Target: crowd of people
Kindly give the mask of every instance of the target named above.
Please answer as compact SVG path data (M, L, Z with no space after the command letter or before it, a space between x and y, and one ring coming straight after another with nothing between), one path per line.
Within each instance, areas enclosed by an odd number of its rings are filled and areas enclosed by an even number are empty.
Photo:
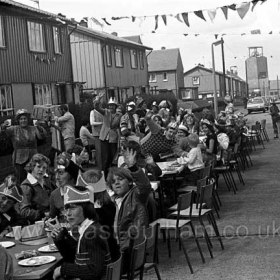
M58 128L62 134L63 148L53 162L48 157L37 152L37 139L41 139L46 133L45 129L39 125L30 124L30 114L25 110L19 110L16 115L17 125L10 126L4 122L1 127L12 141L14 149L13 160L16 174L7 176L0 188L0 234L3 238L15 225L25 226L43 220L52 228L52 237L63 258L63 263L54 272L54 279L67 279L76 277L82 279L101 279L105 272L106 264L117 259L122 251L124 260L129 259L129 242L132 237L139 236L158 215L157 204L151 186L151 181L158 180L163 172L155 162L174 159L185 167L183 173L186 181L198 179L198 171L208 164L218 164L223 161L225 151L234 146L242 134L245 123L243 114L235 115L233 106L230 102L224 111L216 118L209 109L204 109L199 119L190 111L179 107L176 116L170 104L166 99L159 103L153 102L151 108L147 108L145 101L140 99L128 102L124 113L114 98L110 98L105 107L104 98L101 94L95 98L92 110L80 129L80 136L83 147L75 145L75 120L65 104L60 106L61 116L53 118L51 125ZM84 165L94 159L89 157L93 146L95 151L95 165Z

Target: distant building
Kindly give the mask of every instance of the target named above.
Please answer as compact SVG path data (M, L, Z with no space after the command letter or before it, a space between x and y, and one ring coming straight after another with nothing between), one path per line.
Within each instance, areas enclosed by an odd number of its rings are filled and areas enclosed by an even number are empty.
M267 59L263 54L263 47L249 47L249 58L247 58L245 62L246 68L246 78L248 85L248 91L249 97L253 97L258 95L263 96L267 96L268 94L268 87L269 89L268 80L269 82L268 74L268 70Z
M267 97L271 99L279 99L280 97L280 81L278 80L269 80L269 92Z
M209 100L213 99L214 86L213 75L212 69L207 68L202 65L198 65L193 68L189 70L184 73L184 83L186 88L197 88L197 98L200 99L209 99ZM226 94L232 96L236 98L240 98L246 96L246 82L241 78L236 73L227 71L225 76L226 86ZM222 96L224 80L222 72L216 71L215 75L216 81L216 87L217 97L223 98L226 96Z
M178 99L180 96L180 90L184 89L184 74L183 65L179 48L173 49L167 49L163 48L160 50L155 50L148 54L148 66L149 78L150 92L156 93L162 90L171 90Z
M146 50L153 50L143 45L139 36L128 37L129 39L118 37L116 33L109 34L91 29L86 26L78 26L71 31L70 40L72 61L73 73L73 79L78 82L83 83L83 91L95 92L104 91L107 93L107 98L114 97L121 103L125 101L129 97L138 94L148 92L149 85L148 80L148 68L146 54Z
M71 65L71 60L68 33L68 26L73 24L70 20L61 15L52 14L20 3L9 0L0 0L0 105L0 116L12 115L20 108L25 108L32 112L33 105L50 105L66 103L74 103L78 102L79 95L75 94L77 89L76 84L73 84Z

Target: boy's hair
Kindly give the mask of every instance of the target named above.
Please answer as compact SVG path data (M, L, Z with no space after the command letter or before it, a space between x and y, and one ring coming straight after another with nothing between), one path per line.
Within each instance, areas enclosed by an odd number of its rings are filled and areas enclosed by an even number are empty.
M196 147L199 143L199 136L197 134L193 133L192 133L187 137L189 145L192 147Z
M112 189L113 179L114 176L117 176L128 180L130 186L132 187L133 183L133 178L129 170L121 167L120 168L116 167L111 167L109 170L109 172L107 178L107 184L110 189Z

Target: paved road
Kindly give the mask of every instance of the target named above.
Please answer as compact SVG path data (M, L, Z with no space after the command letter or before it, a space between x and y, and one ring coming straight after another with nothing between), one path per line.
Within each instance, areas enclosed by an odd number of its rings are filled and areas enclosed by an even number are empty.
M228 191L223 183L219 191L223 205L220 212L221 217L218 221L218 225L224 241L225 248L222 252L219 242L213 238L213 248L214 258L211 259L207 250L205 242L201 239L204 255L207 262L203 265L192 239L186 241L189 251L190 258L195 272L191 276L182 251L178 251L178 245L174 242L172 248L173 255L171 259L168 258L166 244L159 240L160 260L159 268L161 273L162 279L173 279L171 280L188 279L202 280L209 279L242 279L246 280L265 279L280 279L280 240L279 236L280 230L279 206L280 190L280 159L279 154L280 140L274 140L272 131L271 116L267 113L253 113L247 116L248 124L253 124L256 120L267 119L267 130L271 140L265 143L265 149L258 145L256 151L251 154L254 166L244 172L244 177L246 184L245 186L238 185L238 191L236 195ZM155 275L152 271L145 275L144 279L156 279Z

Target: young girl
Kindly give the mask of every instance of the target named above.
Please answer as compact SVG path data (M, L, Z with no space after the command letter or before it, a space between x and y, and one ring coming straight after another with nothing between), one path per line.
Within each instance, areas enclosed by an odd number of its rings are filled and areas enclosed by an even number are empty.
M204 166L203 160L200 147L198 146L199 142L199 138L197 134L193 133L191 133L186 139L182 139L181 142L181 148L182 148L187 145L185 145L184 141L187 141L190 148L191 148L189 152L185 154L178 159L178 163L183 164L187 166L186 172L188 181L192 181L197 182L195 181L199 179L200 168L201 170Z

